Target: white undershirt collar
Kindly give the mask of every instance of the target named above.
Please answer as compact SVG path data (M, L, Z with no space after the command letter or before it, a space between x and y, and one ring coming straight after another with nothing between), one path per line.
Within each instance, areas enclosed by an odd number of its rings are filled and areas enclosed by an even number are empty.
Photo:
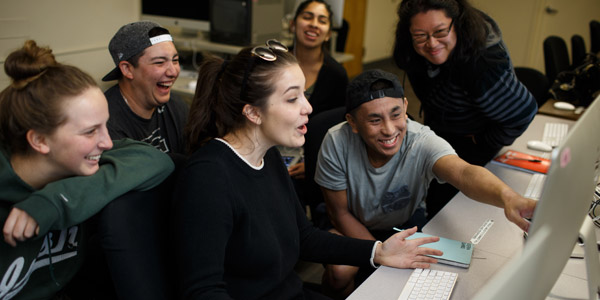
M224 139L220 138L216 138L214 139L220 141L229 147L238 157L244 161L247 165L256 170L261 170L264 166L264 158L262 158L259 166L258 167L253 165L246 160L237 150L226 141Z

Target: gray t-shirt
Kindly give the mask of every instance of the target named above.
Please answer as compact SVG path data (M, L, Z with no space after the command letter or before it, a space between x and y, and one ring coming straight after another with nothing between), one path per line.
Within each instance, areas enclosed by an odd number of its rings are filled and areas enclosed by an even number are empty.
M337 191L346 190L349 209L359 221L371 230L389 230L406 222L423 202L426 197L428 185L434 177L443 184L443 181L435 176L432 169L434 164L439 158L456 153L450 145L427 127L414 121L407 120L407 132L400 149L385 165L379 168L374 168L370 163L367 155L366 146L359 135L352 132L350 125L344 122L330 128L323 141L318 158L315 176L315 182L325 188Z

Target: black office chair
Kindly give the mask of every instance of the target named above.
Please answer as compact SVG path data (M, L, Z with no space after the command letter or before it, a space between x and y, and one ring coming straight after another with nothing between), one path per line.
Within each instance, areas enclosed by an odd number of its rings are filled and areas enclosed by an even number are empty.
M596 54L600 53L600 22L596 20L592 20L589 25L590 29L591 50L591 53Z
M345 120L345 106L336 108L321 112L310 118L307 127L307 132L305 136L304 152L306 185L305 186L305 199L310 208L313 224L318 227L324 229L328 228L328 217L323 204L324 200L319 185L315 183L314 178L318 154L321 146L322 141L326 134L329 128Z
M547 77L541 72L535 69L526 67L514 67L515 73L519 81L521 81L534 97L539 107L541 107L550 97L549 93L550 83Z
M571 37L571 42L572 60L571 69L574 69L582 64L586 56L586 53L585 42L582 36L576 34Z
M342 26L339 28L334 28L333 30L337 32L336 45L335 51L338 52L344 52L345 50L346 43L349 30L349 24L344 18L342 21Z
M557 75L559 73L566 70L569 70L571 66L566 43L561 37L555 36L550 36L545 39L543 43L543 47L545 66L545 73L548 78L549 82L553 82Z

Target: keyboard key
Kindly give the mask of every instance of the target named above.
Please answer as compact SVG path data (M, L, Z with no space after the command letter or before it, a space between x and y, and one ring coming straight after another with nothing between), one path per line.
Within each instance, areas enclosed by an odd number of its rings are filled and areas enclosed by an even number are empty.
M562 123L557 123L549 122L545 124L542 141L543 142L553 147L557 147L561 143L563 138L567 135L568 129L568 124Z
M543 187L546 178L545 174L534 173L532 177L525 192L523 196L527 198L538 200L540 198Z
M436 270L424 269L414 269L398 299L399 300L425 299L448 300L450 297L458 276L457 273Z

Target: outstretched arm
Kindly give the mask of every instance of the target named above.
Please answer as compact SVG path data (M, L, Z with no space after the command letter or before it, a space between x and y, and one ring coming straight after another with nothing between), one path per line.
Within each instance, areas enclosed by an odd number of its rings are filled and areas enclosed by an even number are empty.
M531 199L525 198L513 190L488 170L482 167L469 164L455 155L448 155L439 159L433 166L433 170L436 175L454 186L470 198L480 202L490 204L504 209L506 217L526 232L529 227L529 223L523 218L530 218L533 214L537 202Z
M108 203L117 197L133 190L147 190L161 183L174 169L173 163L168 156L145 143L126 139L115 141L113 149L104 152L100 161L100 169L92 176L76 176L57 181L49 184L15 205L3 227L5 241L10 244L14 244L15 239L20 241L32 236L32 227L36 230L38 234L42 236L50 230L66 228L84 221L101 210ZM32 225L31 219L37 223Z

